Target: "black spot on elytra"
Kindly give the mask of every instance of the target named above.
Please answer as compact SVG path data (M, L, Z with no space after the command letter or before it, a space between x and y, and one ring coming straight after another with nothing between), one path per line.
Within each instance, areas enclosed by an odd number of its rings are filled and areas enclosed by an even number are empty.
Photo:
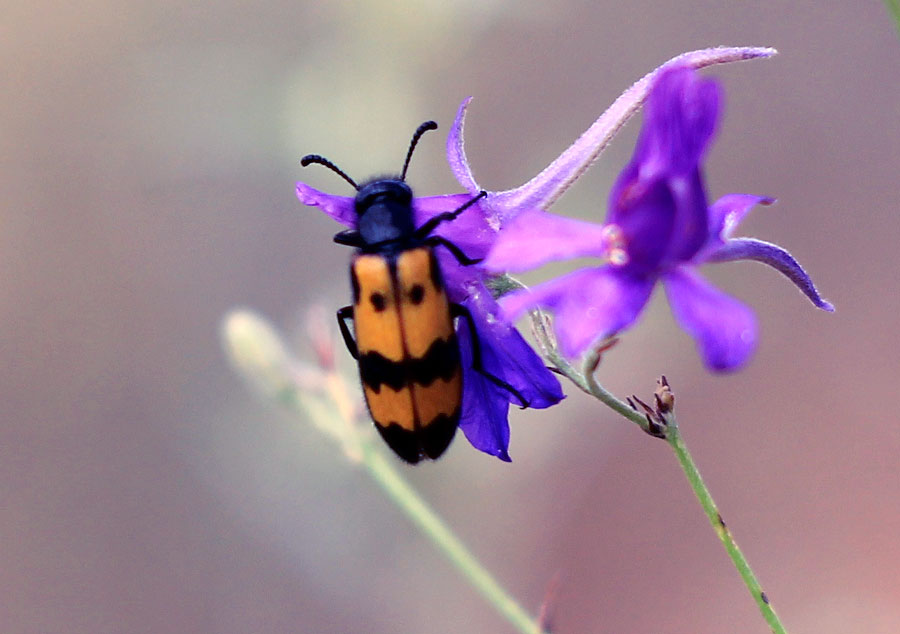
M411 302L416 305L421 304L424 299L425 294L425 290L423 286L419 284L414 284L409 293L409 297Z
M386 304L385 296L380 293L376 292L371 294L370 299L372 305L376 312L381 312L385 310Z

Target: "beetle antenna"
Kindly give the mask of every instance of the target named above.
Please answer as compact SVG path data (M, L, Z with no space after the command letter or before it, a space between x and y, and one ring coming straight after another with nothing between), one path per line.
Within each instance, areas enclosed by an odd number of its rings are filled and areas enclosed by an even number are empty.
M413 135L400 177L400 181L405 181L406 172L413 152L419 140L424 133L430 130L436 130L438 127L437 123L433 121L426 121L419 126Z
M301 166L306 167L312 163L320 164L331 170L348 182L352 186L358 191L359 187L358 184L343 171L330 161L322 156L311 154L303 157L300 162Z

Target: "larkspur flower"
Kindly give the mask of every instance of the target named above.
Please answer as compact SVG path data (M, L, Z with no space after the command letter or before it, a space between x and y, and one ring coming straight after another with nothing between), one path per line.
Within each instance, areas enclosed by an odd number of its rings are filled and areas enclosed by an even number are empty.
M564 398L559 382L514 327L501 316L500 308L484 284L488 274L477 266L463 266L446 249L436 248L449 301L463 305L472 316L476 332L471 334L464 319L457 326L463 372L463 398L459 426L473 447L508 462L509 429L507 417L510 402L520 404L519 399L508 390L500 387L472 368L472 336L477 337L485 371L514 387L531 408L547 408ZM470 258L481 259L485 257L496 234L488 225L485 212L477 202L455 219L441 224L434 233L454 243ZM356 228L356 215L353 198L328 194L297 182L296 191L301 202L318 208L347 227ZM413 202L415 223L418 228L438 214L455 210L472 198L469 194L417 197Z
M464 119L471 97L462 102L447 141L448 161L456 179L473 196L483 190L489 191L489 197L480 204L490 229L496 232L520 213L529 209L546 209L562 195L593 163L615 135L644 103L656 78L669 69L679 67L698 69L714 65L771 57L777 53L776 49L765 47L716 47L683 53L669 60L637 81L616 99L610 107L568 148L537 175L519 187L504 191L495 192L476 183L464 149L463 136Z
M703 263L749 259L766 263L790 278L817 307L830 311L834 308L819 295L808 275L785 249L759 240L731 237L741 219L757 204L772 204L771 198L741 194L729 194L708 206L700 165L715 131L719 113L720 89L714 81L701 79L691 68L673 64L654 78L644 121L632 159L618 177L610 193L607 223L600 225L554 216L535 208L521 213L505 226L483 265L493 271L524 271L554 260L595 256L602 259L602 265L579 270L526 291L515 292L502 298L503 309L511 320L537 305L553 310L560 347L566 356L577 357L592 345L632 325L646 304L657 281L663 282L675 319L696 341L706 365L714 371L730 371L742 365L750 356L756 344L756 323L751 309L707 283L695 269Z

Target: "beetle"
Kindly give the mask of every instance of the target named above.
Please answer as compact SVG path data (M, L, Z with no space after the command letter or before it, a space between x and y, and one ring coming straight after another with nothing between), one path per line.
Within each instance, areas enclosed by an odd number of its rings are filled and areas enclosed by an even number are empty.
M375 178L360 185L328 159L313 154L302 157L300 165L321 164L348 182L357 192L354 200L355 228L335 234L335 243L357 248L349 264L353 303L337 310L337 321L346 346L357 361L366 404L377 430L396 455L411 464L440 457L451 443L461 418L464 370L455 324L458 318L466 321L472 344L472 369L517 398L524 408L528 403L514 387L483 369L481 350L472 314L463 306L448 299L435 249L446 248L461 265L472 266L481 260L469 258L455 243L432 233L440 224L454 220L488 194L484 190L454 210L438 214L417 228L414 221L413 194L405 179L412 154L423 133L438 128L434 121L426 121L414 132L400 176ZM355 334L347 324L353 320Z

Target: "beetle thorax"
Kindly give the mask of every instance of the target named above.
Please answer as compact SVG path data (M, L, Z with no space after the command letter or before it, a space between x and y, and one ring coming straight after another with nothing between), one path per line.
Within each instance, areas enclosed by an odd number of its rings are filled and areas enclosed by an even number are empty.
M358 215L357 230L365 243L369 245L376 245L393 242L403 242L413 237L415 230L413 218L411 189L402 181L394 179L382 179L370 183L360 188L355 200L355 209Z

